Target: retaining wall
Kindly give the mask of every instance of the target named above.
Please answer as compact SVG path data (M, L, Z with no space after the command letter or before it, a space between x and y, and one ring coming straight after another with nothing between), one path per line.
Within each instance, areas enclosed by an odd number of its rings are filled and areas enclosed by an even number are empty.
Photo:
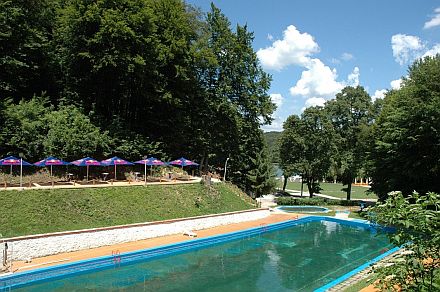
M3 256L6 243L8 247L8 256L9 260L24 260L56 254L61 253L81 250L116 244L181 233L191 230L199 230L224 225L260 219L264 218L270 215L269 209L268 208L257 209L211 215L186 218L126 225L55 233L17 237L0 240L0 268L3 263Z

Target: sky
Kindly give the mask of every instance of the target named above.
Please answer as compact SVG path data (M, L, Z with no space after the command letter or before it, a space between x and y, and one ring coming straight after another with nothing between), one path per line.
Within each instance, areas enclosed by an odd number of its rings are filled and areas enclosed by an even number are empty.
M237 24L248 26L248 30L254 32L253 47L264 70L272 75L273 79L269 93L277 108L273 115L274 120L271 125L262 126L264 131L282 131L282 125L288 116L294 114L300 115L304 109L310 106L323 105L325 101L333 98L345 86L363 86L373 99L382 98L388 89L399 88L401 78L407 74L408 67L415 59L440 53L440 0L372 0L366 1L344 0L232 0L214 1L200 0L188 0L187 2L201 8L203 12L209 12L211 1L228 17L234 29Z

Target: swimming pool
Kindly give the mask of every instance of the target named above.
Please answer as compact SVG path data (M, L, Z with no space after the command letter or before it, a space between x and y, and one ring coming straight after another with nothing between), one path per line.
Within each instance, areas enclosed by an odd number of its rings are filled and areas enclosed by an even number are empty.
M297 213L295 212L302 213L325 213L331 211L327 208L318 206L280 206L275 209L290 213Z
M120 258L111 256L27 272L20 273L0 278L0 291L70 291L90 290L95 291L246 291L311 291L331 282L371 260L376 258L392 247L385 236L377 236L374 228L365 223L353 222L332 218L313 216L222 235L188 241L151 249L123 254Z

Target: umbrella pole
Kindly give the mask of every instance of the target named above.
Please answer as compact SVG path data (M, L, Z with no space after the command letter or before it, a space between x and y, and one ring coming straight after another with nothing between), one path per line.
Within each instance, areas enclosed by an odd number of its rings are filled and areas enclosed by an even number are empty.
M86 168L87 168L86 175L86 182L88 182L89 170L89 165L87 165Z
M20 162L20 190L22 187L22 177L23 165L23 161L21 157Z
M52 178L52 165L50 165L50 175Z
M115 164L114 164L115 178L115 182L117 179L117 177L116 173L117 169L117 165Z
M12 178L12 163L10 166L10 174Z
M145 162L144 167L144 182L146 186L147 180L147 173L146 175L147 171L147 166Z

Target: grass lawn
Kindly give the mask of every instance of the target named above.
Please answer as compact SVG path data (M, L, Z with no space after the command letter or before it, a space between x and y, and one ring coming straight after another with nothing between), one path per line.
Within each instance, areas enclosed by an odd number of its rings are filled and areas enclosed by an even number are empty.
M2 237L7 237L107 226L170 219L250 209L255 207L247 200L243 199L245 195L234 186L227 184L215 184L211 189L201 184L187 184L185 185L157 186L139 186L114 188L37 190L17 191L1 191L0 218L0 233Z
M322 189L320 193L323 194L335 197L342 199L346 199L346 192L341 189L348 187L338 183L337 184L331 183L320 183L320 186ZM376 195L372 193L366 193L369 188L356 186L352 186L352 190L351 197L353 199L377 199ZM286 188L288 189L300 191L301 189L301 182L288 182ZM306 196L308 196L308 189L306 184L304 184L304 189L303 191ZM278 187L282 188L282 183L281 179L278 183Z

